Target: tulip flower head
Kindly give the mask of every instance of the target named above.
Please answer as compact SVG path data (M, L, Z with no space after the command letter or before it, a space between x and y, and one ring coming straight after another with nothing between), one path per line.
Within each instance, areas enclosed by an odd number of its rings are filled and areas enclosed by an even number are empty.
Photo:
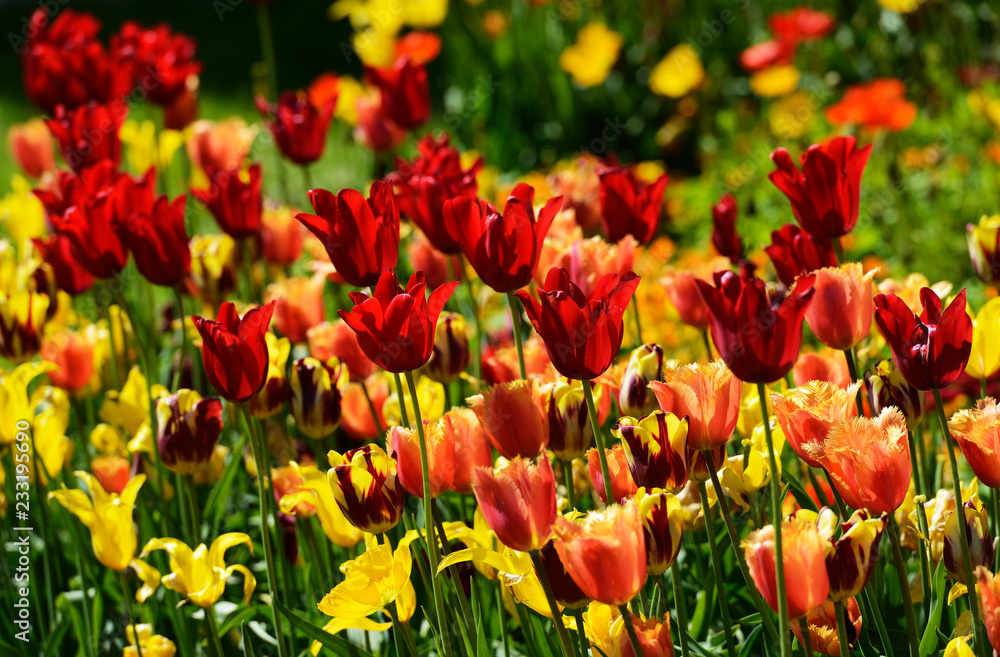
M974 570L981 566L992 570L995 556L993 537L989 527L989 521L985 506L978 496L978 492L970 491L969 499L962 504L960 508L949 514L944 526L942 559L949 576L961 584L969 585L965 573L961 548L960 532L965 531L971 563ZM979 486L974 482L975 490Z
M473 472L473 488L476 499L489 525L503 545L522 552L539 550L548 542L557 516L555 483L550 463L543 454L536 465L526 458L517 457L495 470L491 468L479 468Z
M431 484L431 497L437 497L449 489L454 479L456 446L453 441L454 433L445 430L446 420L442 418L433 422L424 421L424 433L426 441L428 467ZM417 431L399 426L390 428L386 440L390 455L397 460L397 474L401 485L407 492L416 497L423 496L423 480L421 466Z
M284 91L280 96L276 104L268 103L264 97L258 96L255 101L258 111L265 117L268 128L282 154L296 164L307 165L319 159L323 152L327 136L327 132L337 101L337 95L327 99L320 105L315 105L305 92Z
M176 646L173 641L163 636L153 633L153 626L149 624L126 625L126 631L129 644L123 651L123 657L139 657L140 648L143 657L173 657L176 653Z
M817 468L822 467L812 454L809 445L817 445L820 449L824 445L831 430L857 415L855 398L861 385L858 381L845 390L827 382L813 381L804 386L795 388L786 394L771 393L770 398L773 411L790 446L809 466Z
M638 487L632 477L625 450L620 443L605 451L611 483L613 501L617 501L632 497L637 491ZM595 447L586 452L588 470L593 487L602 502L608 503L602 470L599 459L599 455Z
M41 349L43 330L50 301L48 296L27 290L17 290L8 295L0 294L0 355L16 363L22 362L29 359Z
M402 489L397 476L397 464L378 445L370 444L341 455L331 451L329 457L331 468L327 474L334 498L341 511L351 524L366 533L384 533L397 524L402 516Z
M401 542L394 551L386 538L385 543L378 543L377 537L358 558L346 562L341 566L346 578L324 596L317 606L322 613L342 621L360 621L396 602L400 608L403 597L414 592L410 579L412 560L408 543Z
M116 230L124 245L133 252L136 265L142 275L151 283L166 287L178 286L189 274L191 267L191 253L185 227L186 195L181 195L169 203L167 195L162 195L148 208L139 208L124 217L116 226Z
M609 368L620 348L623 337L623 315L639 283L639 277L630 271L619 279L618 274L607 274L596 283L594 289L587 295L572 281L567 269L554 267L548 273L544 287L538 290L539 299L535 300L528 292L521 290L517 293L535 330L541 335L552 363L562 375L572 379L593 380Z
M255 163L249 167L245 180L240 168L226 169L206 169L206 174L210 182L209 189L192 189L191 193L200 201L205 204L223 231L234 239L238 240L257 235L261 229L263 205L261 188L262 178L260 163Z
M371 361L387 371L395 373L411 372L426 364L433 350L434 332L438 316L457 285L455 281L440 286L427 297L425 293L426 286L422 272L418 271L412 275L405 290L400 287L394 273L388 270L378 279L373 298L358 292L349 293L355 305L351 311L338 311L346 323L356 332L361 349Z
M267 332L265 336L268 352L268 369L265 383L261 390L249 400L248 407L252 416L259 419L265 419L278 413L284 406L289 396L289 389L286 366L291 347L291 343L288 338L277 338L272 332Z
M966 296L964 288L942 313L942 300L932 289L924 287L919 291L923 309L919 316L914 314L903 300L894 294L880 294L875 297L875 320L893 355L893 360L908 383L919 390L937 390L948 386L962 374L971 352L973 329L972 320L966 312Z
M825 564L826 542L813 522L794 518L781 525L784 573L794 573L795 585L786 588L788 616L793 620L806 615L821 605L828 596L830 585ZM768 525L748 536L742 543L751 576L759 592L768 605L777 613L779 592L776 581L775 533L773 525Z
M156 406L158 426L157 444L159 456L167 468L180 474L192 474L208 463L214 452L223 424L221 400L216 397L203 398L196 390L182 389L172 395L159 399Z
M964 409L955 413L948 423L951 434L958 444L971 468L979 480L994 489L1000 487L1000 411L994 398L987 397L978 401L976 409Z
M248 603L256 585L256 580L250 569L241 564L225 565L225 554L230 548L243 544L247 545L252 555L253 549L250 537L246 533L233 532L221 535L208 547L201 543L194 551L186 544L174 538L152 538L143 549L143 557L156 550L165 550L170 558L171 573L163 577L162 582L165 587L184 596L185 600L203 608L212 607L224 593L227 580L237 571L243 575L244 603Z
M461 494L473 494L473 472L480 467L492 467L493 453L483 428L475 414L469 407L457 407L448 411L443 418L443 431L446 435L445 440L454 443L454 474L450 489Z
M973 334L971 351L969 360L965 370L968 375L981 380L990 378L1000 370L1000 297L995 297L985 303L976 314L973 323Z
M653 237L658 227L663 206L663 195L668 183L668 175L662 174L651 185L639 180L631 168L625 167L610 167L599 172L601 212L602 224L608 240L613 243L619 242L628 235L632 236L641 244L649 242Z
M276 302L272 301L264 306L251 308L241 319L232 302L224 302L221 306L215 321L196 316L192 319L202 338L202 354L206 373L215 390L228 401L239 403L246 401L259 392L266 382L269 364L268 347L264 337Z
M548 387L547 402L547 413L549 436L546 447L560 459L569 462L587 452L594 438L582 385L589 385L589 382L561 379ZM611 392L607 386L599 385L594 387L594 394L599 426L603 425L611 406Z
M772 244L763 248L770 259L780 281L787 286L792 286L798 276L807 274L822 268L838 266L836 254L832 241L827 238L813 235L793 224L786 224L780 229L771 233Z
M833 601L827 600L817 608L806 615L811 645L816 652L833 657L839 657L841 653L837 622L843 622L842 618L837 618ZM854 597L845 600L844 611L849 617L849 622L844 630L850 647L854 647L861 632L862 620L859 607ZM799 623L791 623L792 631L801 642L802 631ZM950 657L946 650L945 655Z
M619 407L623 415L640 416L646 415L657 409L657 403L655 397L651 392L650 383L659 381L662 375L663 367L663 350L659 345L652 343L647 343L632 351L622 379L618 400Z
M975 570L975 576L977 580L977 588L982 610L982 619L986 629L990 644L994 646L1000 645L1000 576L994 576L989 568L981 566Z
M51 271L56 286L61 290L71 295L78 295L92 287L94 278L75 256L70 238L60 233L54 233L44 238L32 238L32 243L37 254Z
M59 145L65 162L73 171L78 172L103 160L110 160L116 167L121 161L121 143L118 132L128 113L128 105L122 102L106 104L92 102L71 110L61 105L55 107L53 118L46 121L49 129Z
M335 357L324 363L313 357L307 357L293 361L289 383L290 393L290 408L298 429L311 438L319 440L334 432L341 422L341 389L348 383L348 375L346 369Z
M892 360L882 360L865 373L865 381L873 411L880 414L886 407L892 406L900 410L905 416L908 428L913 429L919 422L924 415L926 404L926 395L925 391L917 389L909 384Z
M720 255L724 256L734 263L742 259L744 254L744 246L735 226L738 213L738 208L736 200L731 194L723 194L718 203L712 206L713 229L711 239L713 245Z
M530 382L522 379L507 383L501 383L484 390L482 394L469 398L468 403L478 418L491 444L504 458L512 459L518 456L529 458L537 456L549 441L549 424L545 410L547 401L541 387L534 381Z
M815 271L814 294L805 316L807 322L819 341L833 349L844 350L852 348L869 335L874 309L872 299L872 280L875 274L875 269L865 274L860 263L846 263L837 268L827 267Z
M799 355L802 338L802 320L813 295L814 276L800 276L787 294L768 289L762 280L755 278L744 279L734 272L717 272L714 276L714 286L702 280L698 280L698 286L709 309L712 340L729 369L741 380L748 383L769 383L782 378L790 371Z
M688 419L660 411L656 411L640 419L625 416L621 418L611 433L621 441L632 478L636 485L649 489L678 490L686 484L688 475L687 451Z
M438 319L435 330L433 351L424 369L424 374L433 380L445 384L450 383L458 379L467 368L470 358L470 348L465 317L460 314L452 312L442 312Z
M980 280L992 284L1000 282L1000 215L989 216L983 215L978 224L967 224L967 236L968 248L973 267Z
M273 325L277 332L286 337L293 345L306 342L309 329L322 323L325 319L324 298L325 277L317 273L310 277L291 276L269 285L264 292L264 302L274 301Z
M362 537L362 532L348 521L336 500L327 475L314 466L299 463L292 461L289 466L293 469L297 480L294 488L283 494L279 500L280 511L297 517L301 515L305 517L315 513L327 538L336 545L347 548L353 548ZM275 484L278 485L278 478L275 476Z
M638 505L643 525L648 573L654 576L662 575L675 561L680 551L683 526L683 516L680 502L673 494L655 489L648 491L641 487L636 493L635 500Z
M834 601L845 601L858 595L872 577L878 560L881 538L888 521L888 516L874 517L865 510L855 511L847 521L840 524L841 534L839 538L834 538L837 522L836 514L829 509L825 508L819 512L816 523L822 535L829 541L832 548L826 555L826 567L830 585L830 599Z
M541 561L550 587L556 600L563 608L578 609L588 604L590 600L580 589L567 572L561 560L555 547L554 541L549 541L541 551Z
M376 285L383 274L396 268L399 246L400 217L391 184L379 180L372 183L367 200L361 192L350 189L343 189L335 195L324 189L308 190L309 198L317 214L299 213L295 217L320 240L338 274L354 287L367 287Z
M405 55L396 59L391 66L384 68L365 67L365 78L381 92L381 109L391 121L405 130L411 130L426 122L430 116L431 111L430 92L426 70L424 66L413 61L410 56Z
M591 512L582 521L574 522L560 517L556 527L555 547L570 576L587 596L599 602L610 605L624 605L637 595L646 579L646 554L642 520L638 503L629 500L623 505L615 504L600 512Z
M651 618L647 619L633 615L631 617L639 642L643 654L636 656L630 638L625 631L619 637L619 649L621 657L673 657L674 651L670 630L670 615L666 614L663 618Z
M692 364L684 366L672 366L664 368L661 381L652 382L649 387L653 392L661 410L688 419L687 446L696 451L716 448L725 444L732 435L738 420L742 383L720 359L708 364Z

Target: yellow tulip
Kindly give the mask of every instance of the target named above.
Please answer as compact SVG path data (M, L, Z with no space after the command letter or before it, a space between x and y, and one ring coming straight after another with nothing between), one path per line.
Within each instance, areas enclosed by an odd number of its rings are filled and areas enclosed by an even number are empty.
M878 4L880 5L885 9L900 13L910 13L917 10L926 0L877 0Z
M724 493L744 510L749 510L749 496L764 487L770 479L770 468L763 423L761 422L753 431L748 454L746 460L742 453L729 457L719 473L720 483ZM779 473L781 469L780 457L786 441L776 417L770 416L771 431Z
M91 431L89 435L89 439L92 446L99 452L103 454L125 454L127 451L126 443L118 429L111 425L106 423L99 423Z
M33 426L33 443L36 460L41 463L40 482L46 483L70 463L74 449L74 443L66 434L70 418L70 404L68 394L60 388L46 386L36 389L30 400L30 407L34 409Z
M318 608L322 613L342 621L362 620L395 602L408 587L412 589L410 579L412 560L408 543L401 543L394 551L387 539L381 544L375 538L367 547L366 551L356 559L344 562L340 568L346 579L333 589L318 603ZM350 624L340 628L345 630Z
M783 96L791 93L797 88L801 73L793 66L789 65L772 66L756 73L750 78L750 88L756 94L763 97L774 97Z
M444 386L422 375L416 384L417 394L421 411L422 419L432 422L442 417L445 411L445 403ZM402 425L397 394L395 390L386 400L383 406L383 415L388 425ZM415 417L411 399L408 393L404 395L407 417L411 419Z
M962 636L951 639L948 643L944 652L944 657L974 657L975 653L969 644L971 636Z
M32 192L33 185L23 176L15 175L11 181L11 191L0 199L0 222L4 227L6 234L11 237L18 249L24 249L27 242L30 247L29 240L34 237L41 237L45 235L45 210L41 202Z
M302 481L295 491L282 496L279 505L282 512L296 516L296 507L303 502L314 507L325 535L332 542L341 547L352 548L362 539L362 532L353 526L347 519L336 502L327 475L313 466L301 465L294 461L289 464Z
M141 122L129 119L125 121L119 131L121 141L125 148L127 160L135 173L143 173L153 166L160 170L164 169L170 165L177 150L183 145L185 140L182 132L174 130L165 129L160 132L158 140L154 121L146 120Z
M676 46L668 52L660 62L655 65L651 72L648 83L652 91L657 94L674 98L680 98L701 85L705 77L705 73L699 54L690 45L682 43Z
M19 420L29 420L33 415L28 394L28 385L35 378L41 374L55 369L55 365L45 361L24 363L18 366L11 372L0 370L0 415L6 420L0 424L0 445L8 445L14 443L18 430L15 426Z
M99 412L100 419L121 428L130 435L135 435L139 431L143 424L147 424L149 419L149 395L156 399L168 395L167 389L159 384L154 384L151 389L147 385L146 379L138 366L134 366L130 371L128 376L120 391L109 390L105 392L105 397Z
M148 624L140 624L136 626L129 624L126 628L129 645L123 650L123 657L138 657L140 648L143 657L174 657L176 650L174 642L160 635L154 635L152 625Z
M585 633L590 642L607 657L618 657L620 653L620 638L624 627L621 617L621 612L617 607L594 601L589 604L587 609L583 614Z
M623 42L622 36L611 30L603 22L595 21L584 26L579 32L575 43L565 48L560 56L559 64L562 69L571 75L574 83L582 87L590 87L598 85L605 81L618 58Z
M358 115L356 101L364 92L364 85L354 77L348 76L339 77L338 84L338 97L335 112L336 118L341 120L352 127L358 124Z
M971 352L966 371L969 375L977 379L987 379L1000 369L1000 297L995 297L984 304L974 318L973 325L973 336Z
M89 495L80 489L67 489L63 484L60 491L49 492L49 500L54 499L69 511L78 517L91 533L92 545L95 555L100 563L113 570L124 571L133 560L137 545L137 537L132 517L133 509L138 492L145 481L145 475L140 474L131 479L120 495L107 493L93 475L87 472L78 471L74 474L85 483L89 491Z
M252 543L248 534L232 532L219 536L210 547L200 544L193 552L187 544L173 538L153 538L143 547L142 557L155 550L164 550L169 554L171 573L161 578L164 586L185 596L186 600L204 608L212 606L224 592L227 579L235 572L240 572L244 577L244 603L248 602L256 586L256 578L246 566L239 564L226 566L224 558L228 549L240 544L248 545L252 555Z

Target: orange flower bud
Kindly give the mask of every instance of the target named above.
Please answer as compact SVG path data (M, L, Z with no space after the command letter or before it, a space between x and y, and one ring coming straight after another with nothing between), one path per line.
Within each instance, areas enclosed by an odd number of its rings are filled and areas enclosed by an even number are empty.
M670 615L666 614L662 619L655 618L645 619L631 615L632 621L643 653L639 657L673 657L674 653L670 630ZM634 650L627 632L621 632L619 639L619 648L621 657L636 657Z
M39 178L45 173L55 168L53 138L45 121L39 118L34 118L23 124L17 124L11 125L8 131L8 145L11 153L21 169L31 178Z
M121 494L132 477L131 469L129 461L120 455L103 455L95 457L91 462L91 471L104 490L110 494Z
M662 410L688 419L687 443L690 448L697 451L716 448L726 443L734 431L739 415L739 406L742 383L720 359L708 364L697 364L664 368L662 381L649 384Z
M826 542L814 523L798 519L793 519L782 524L782 541L784 573L794 573L794 584L786 587L788 613L790 620L799 618L818 608L828 596L829 582L825 561ZM778 611L778 590L776 581L775 536L774 525L768 525L746 537L743 543L750 574L763 598L774 611Z
M532 458L538 455L548 443L549 429L545 408L544 396L536 383L522 380L495 385L481 394L468 399L469 405L477 416L491 443L504 458L511 459L518 456Z
M550 538L557 513L555 482L548 458L543 455L535 466L529 459L517 457L498 469L480 468L473 471L473 487L476 499L490 527L505 546L523 552L541 549Z
M81 390L90 381L94 371L94 351L95 345L86 336L76 332L67 331L46 339L41 348L41 354L44 359L56 364L59 369L48 372L48 375L53 384L68 391L75 392Z
M820 463L811 454L809 445L824 446L831 429L856 416L856 395L861 383L856 383L844 390L833 384L819 381L813 381L804 386L796 388L786 395L774 393L770 395L772 409L789 444L797 454L811 467L821 467Z
M580 522L572 522L560 516L556 529L558 538L555 542L556 550L571 577L588 597L608 605L624 605L638 594L646 578L645 542L639 508L635 501L628 501L624 505L612 504L602 512L592 512Z
M852 348L870 333L874 309L872 279L877 271L864 272L861 263L843 263L840 267L825 267L815 271L814 294L805 315L806 320L819 341L833 349L844 350Z
M454 475L451 485L451 490L463 494L473 494L472 480L474 471L480 467L492 467L493 452L480 423L474 412L465 406L449 410L442 419L444 423L443 431L454 445Z
M445 431L445 423L443 418L434 422L423 421L426 442L427 458L430 480L431 496L436 497L449 489L453 481L455 465L455 446L452 433ZM419 437L416 431L405 427L392 427L389 431L386 440L390 455L397 460L397 472L400 482L405 490L416 497L422 497L424 488L419 449Z
M619 444L606 451L606 455L611 482L612 494L615 501L630 497L636 493L637 485L633 480L629 469L627 457L623 446ZM602 502L607 503L606 494L603 475L596 448L587 451L588 468L593 486Z

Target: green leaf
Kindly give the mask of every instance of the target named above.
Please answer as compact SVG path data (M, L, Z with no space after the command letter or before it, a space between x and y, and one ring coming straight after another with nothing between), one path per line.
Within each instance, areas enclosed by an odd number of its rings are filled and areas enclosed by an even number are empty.
M286 618L292 626L300 631L313 641L317 641L338 655L351 655L355 657L374 657L371 653L336 635L330 634L317 627L277 600L273 600L273 603L279 611L282 617Z
M218 523L220 514L225 510L225 502L231 489L232 483L243 459L243 451L248 438L244 434L239 444L230 454L230 460L218 482L212 489L201 517L210 520L210 526L214 526Z
M755 642L763 633L763 625L757 625L749 634L746 638L738 654L738 657L750 657L752 648Z
M491 657L492 654L488 647L485 629L482 617L482 609L480 603L476 581L473 577L471 581L471 598L472 610L476 632L477 639L476 652L477 657ZM461 590L457 594L462 595Z
M249 631L248 626L246 622L241 622L241 631L244 657L254 657L253 643Z
M80 611L72 601L64 594L60 594L56 601L56 606L62 614L68 614L82 650L86 643L89 636L93 636L87 630ZM86 604L86 600L82 603Z
M62 616L50 635L47 638L47 642L45 651L43 657L53 657L59 648L63 647L62 643L70 627L70 623L66 616ZM10 648L10 652L4 654L12 654L15 652L13 648ZM4 647L7 645L0 641L0 647Z
M946 583L945 571L942 558L936 567L932 583L933 594L935 603L927 622L924 632L919 645L919 657L927 657L938 652L938 640L937 631L940 625L944 608L946 604L946 597L945 593Z
M257 608L249 605L239 607L227 616L225 620L221 623L218 629L219 635L223 636L232 630L237 626L251 620L257 616L258 612Z
M758 611L756 613L749 615L735 621L734 620L734 625L759 625L763 622Z
M786 469L782 469L782 476L787 482L786 489L790 489L791 494L795 497L796 501L803 507L813 511L817 510L816 504L808 494L800 481L790 472ZM782 500L784 500L784 495L785 491L783 491Z

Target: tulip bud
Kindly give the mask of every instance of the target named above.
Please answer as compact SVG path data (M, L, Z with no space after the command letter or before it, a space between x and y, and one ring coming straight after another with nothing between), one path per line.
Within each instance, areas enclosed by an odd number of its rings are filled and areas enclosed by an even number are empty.
M327 475L335 500L349 522L361 531L376 534L386 532L398 523L402 515L402 490L397 475L397 464L378 445L370 444L341 455L331 451L329 455L330 469Z
M620 444L606 451L606 456L614 501L618 501L631 496L635 494L638 488L632 478L629 468L625 451ZM597 448L588 450L587 455L588 467L592 484L602 502L607 503L603 474L600 464Z
M39 351L41 345L43 329L50 300L48 296L30 291L19 289L8 295L0 295L0 356L17 363L27 360Z
M194 235L189 243L192 258L190 276L190 282L202 299L214 305L219 303L236 289L238 278L235 258L236 244L231 236L224 234L215 234L211 235Z
M197 391L182 389L175 393L159 399L155 405L158 424L157 445L160 459L167 468L179 474L192 474L210 461L223 426L221 400L216 397L202 398Z
M986 283L995 283L1000 282L1000 214L989 217L983 214L978 225L967 224L967 240L970 257L977 276Z
M39 118L34 118L23 124L14 124L9 127L7 135L10 152L18 165L28 177L37 179L47 172L55 169L54 150L54 143L52 135L44 120Z
M886 407L893 406L901 410L906 419L907 427L911 430L918 424L924 414L926 406L926 395L924 391L916 389L909 384L891 359L882 361L865 373L865 381L872 407L873 413L878 414Z
M347 383L348 376L346 369L339 360L333 358L324 363L312 357L296 359L292 365L290 382L291 396L290 404L292 413L298 427L307 437L321 439L333 432L339 426L341 415L341 394L339 388Z
M821 605L829 594L829 582L825 565L826 542L813 522L793 518L782 523L782 557L785 573L793 574L797 585L787 587L785 592L789 619L793 620L806 615ZM775 533L773 525L768 525L746 537L742 544L751 576L766 603L777 613L779 590L776 584Z
M643 487L636 492L636 499L642 519L645 541L648 573L654 576L662 575L676 560L681 546L682 526L683 521L680 501L672 494L654 490L647 494Z
M980 566L992 569L994 561L993 537L989 530L988 517L984 504L978 499L978 495L973 494L961 507L962 515L956 512L951 513L945 524L943 558L945 566L950 577L963 584L970 585L966 579L963 565L959 531L965 530L973 570ZM958 523L964 518L963 528Z
M843 618L837 618L833 601L827 600L819 607L806 615L812 649L821 654L837 657L842 654L840 646L837 623L843 622ZM854 598L848 598L844 605L844 610L850 621L845 629L845 634L849 647L854 647L861 630L862 622L859 606ZM791 623L792 631L802 644L802 635L800 623Z
M663 363L663 349L655 343L647 343L637 348L631 353L629 361L622 379L618 400L621 413L629 416L640 417L657 410L657 403L655 397L649 389L649 382L660 380Z
M549 540L557 514L555 481L548 458L542 454L536 465L527 459L517 457L495 470L488 468L479 468L473 472L473 486L476 499L489 525L503 545L522 552L541 549Z
M594 436L586 405L581 381L561 379L549 387L547 410L549 433L548 448L560 459L568 462L583 455L591 445ZM595 403L598 413L598 424L602 425L610 409L611 395L604 385L594 385Z
M286 374L286 365L291 346L290 341L286 338L279 339L273 334L269 332L264 335L268 350L269 360L267 376L264 387L247 402L252 416L259 419L263 419L273 416L283 408L288 396L288 382Z
M842 534L840 538L833 542L833 551L826 555L826 567L830 585L829 598L834 601L842 601L858 595L872 577L879 554L880 540L888 519L887 515L873 518L867 511L861 510L854 513L847 522L841 524Z
M94 458L91 462L91 470L103 489L110 494L121 494L132 476L129 460L117 454L111 455L101 455Z
M424 369L424 374L433 380L445 384L456 380L465 370L469 363L470 353L466 322L465 318L461 314L450 312L442 312L438 319L435 331L433 349L430 357Z
M518 456L536 457L546 445L549 439L549 430L543 395L536 383L521 380L508 383L498 384L486 390L481 394L468 399L469 405L476 414L491 443L504 458L511 459Z
M454 480L455 458L455 445L452 440L453 434L444 430L444 419L433 422L423 421L430 482L431 497L436 497L448 490ZM396 459L399 481L405 490L416 497L422 497L424 488L417 431L399 426L389 429L386 441L390 456Z
M688 421L672 414L656 411L640 419L622 417L611 433L621 441L632 478L637 484L647 488L659 488L675 491L686 484L688 476L687 447Z

